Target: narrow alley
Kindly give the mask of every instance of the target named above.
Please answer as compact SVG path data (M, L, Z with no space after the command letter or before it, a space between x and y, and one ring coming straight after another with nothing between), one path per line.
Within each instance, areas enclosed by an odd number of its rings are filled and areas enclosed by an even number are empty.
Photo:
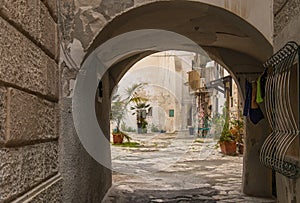
M254 203L300 203L300 0L3 0L0 6L0 203L172 203L231 202Z

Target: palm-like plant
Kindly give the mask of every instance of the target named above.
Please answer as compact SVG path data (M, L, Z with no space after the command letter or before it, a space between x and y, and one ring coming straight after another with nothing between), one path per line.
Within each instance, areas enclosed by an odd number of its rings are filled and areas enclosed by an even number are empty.
M150 109L151 109L150 104L147 104L146 101L148 101L144 98L142 98L142 101L140 98L134 101L135 105L130 108L133 112L132 115L136 115L137 121L137 125L138 129L142 129L142 131L145 131L147 127L148 122L146 121L146 117Z
M115 121L116 123L116 130L115 128L116 133L120 132L120 125L123 120L125 115L126 115L128 105L132 102L136 102L145 101L146 99L142 97L137 96L136 92L137 90L145 85L145 83L141 83L139 84L135 84L125 90L125 92L122 96L118 94L117 95L113 95L112 99L111 114L111 120Z
M112 101L111 112L111 120L112 120L116 122L116 131L119 132L120 130L120 125L126 112L124 110L124 102L120 99L122 98L118 97L117 98L113 103Z

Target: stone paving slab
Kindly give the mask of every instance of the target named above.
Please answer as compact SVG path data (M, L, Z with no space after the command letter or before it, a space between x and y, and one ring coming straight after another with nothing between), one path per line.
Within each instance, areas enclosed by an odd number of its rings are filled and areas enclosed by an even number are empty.
M274 202L276 200L251 197L246 196L241 193L242 175L242 166L243 158L241 155L237 156L226 156L222 155L216 145L216 141L210 138L198 138L191 136L186 133L176 133L174 134L169 134L131 135L134 141L141 143L141 147L137 148L127 148L112 146L113 180L113 186L104 198L103 203L143 203L166 202L168 203L203 202L211 203L216 202L238 202L269 203Z

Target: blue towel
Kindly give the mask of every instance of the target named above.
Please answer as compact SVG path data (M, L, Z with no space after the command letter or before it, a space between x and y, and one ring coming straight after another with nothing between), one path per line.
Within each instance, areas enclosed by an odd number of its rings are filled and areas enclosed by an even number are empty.
M249 116L250 112L251 105L252 91L252 86L250 82L249 83L247 79L245 83L246 96L244 106L243 115L245 116Z
M252 109L251 107L250 112L250 120L251 120L253 124L257 124L260 120L264 119L264 117L263 113L259 107L256 109Z

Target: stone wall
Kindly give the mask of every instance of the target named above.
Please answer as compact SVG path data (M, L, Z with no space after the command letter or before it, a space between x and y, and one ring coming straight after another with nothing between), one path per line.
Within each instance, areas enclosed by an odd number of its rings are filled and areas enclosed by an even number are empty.
M275 0L274 3L274 50L277 51L289 41L294 41L300 44L300 0ZM294 202L300 202L300 178L295 180L289 179L277 173L276 176L277 198L279 203ZM299 162L299 156L300 152L299 145L299 141L298 138L292 146L291 150L294 156L298 157L298 164Z
M299 45L300 41L300 37L299 33L300 27L300 0L275 0L274 3L274 10L273 8L274 14L274 47L275 51L281 48L286 43L289 41L296 41Z
M59 132L59 112L58 108L59 94L58 46L57 23L56 1L48 0L14 1L6 0L1 2L0 11L0 113L0 202L22 202L26 201L39 202L61 202L62 183L59 173L59 146L58 142Z

